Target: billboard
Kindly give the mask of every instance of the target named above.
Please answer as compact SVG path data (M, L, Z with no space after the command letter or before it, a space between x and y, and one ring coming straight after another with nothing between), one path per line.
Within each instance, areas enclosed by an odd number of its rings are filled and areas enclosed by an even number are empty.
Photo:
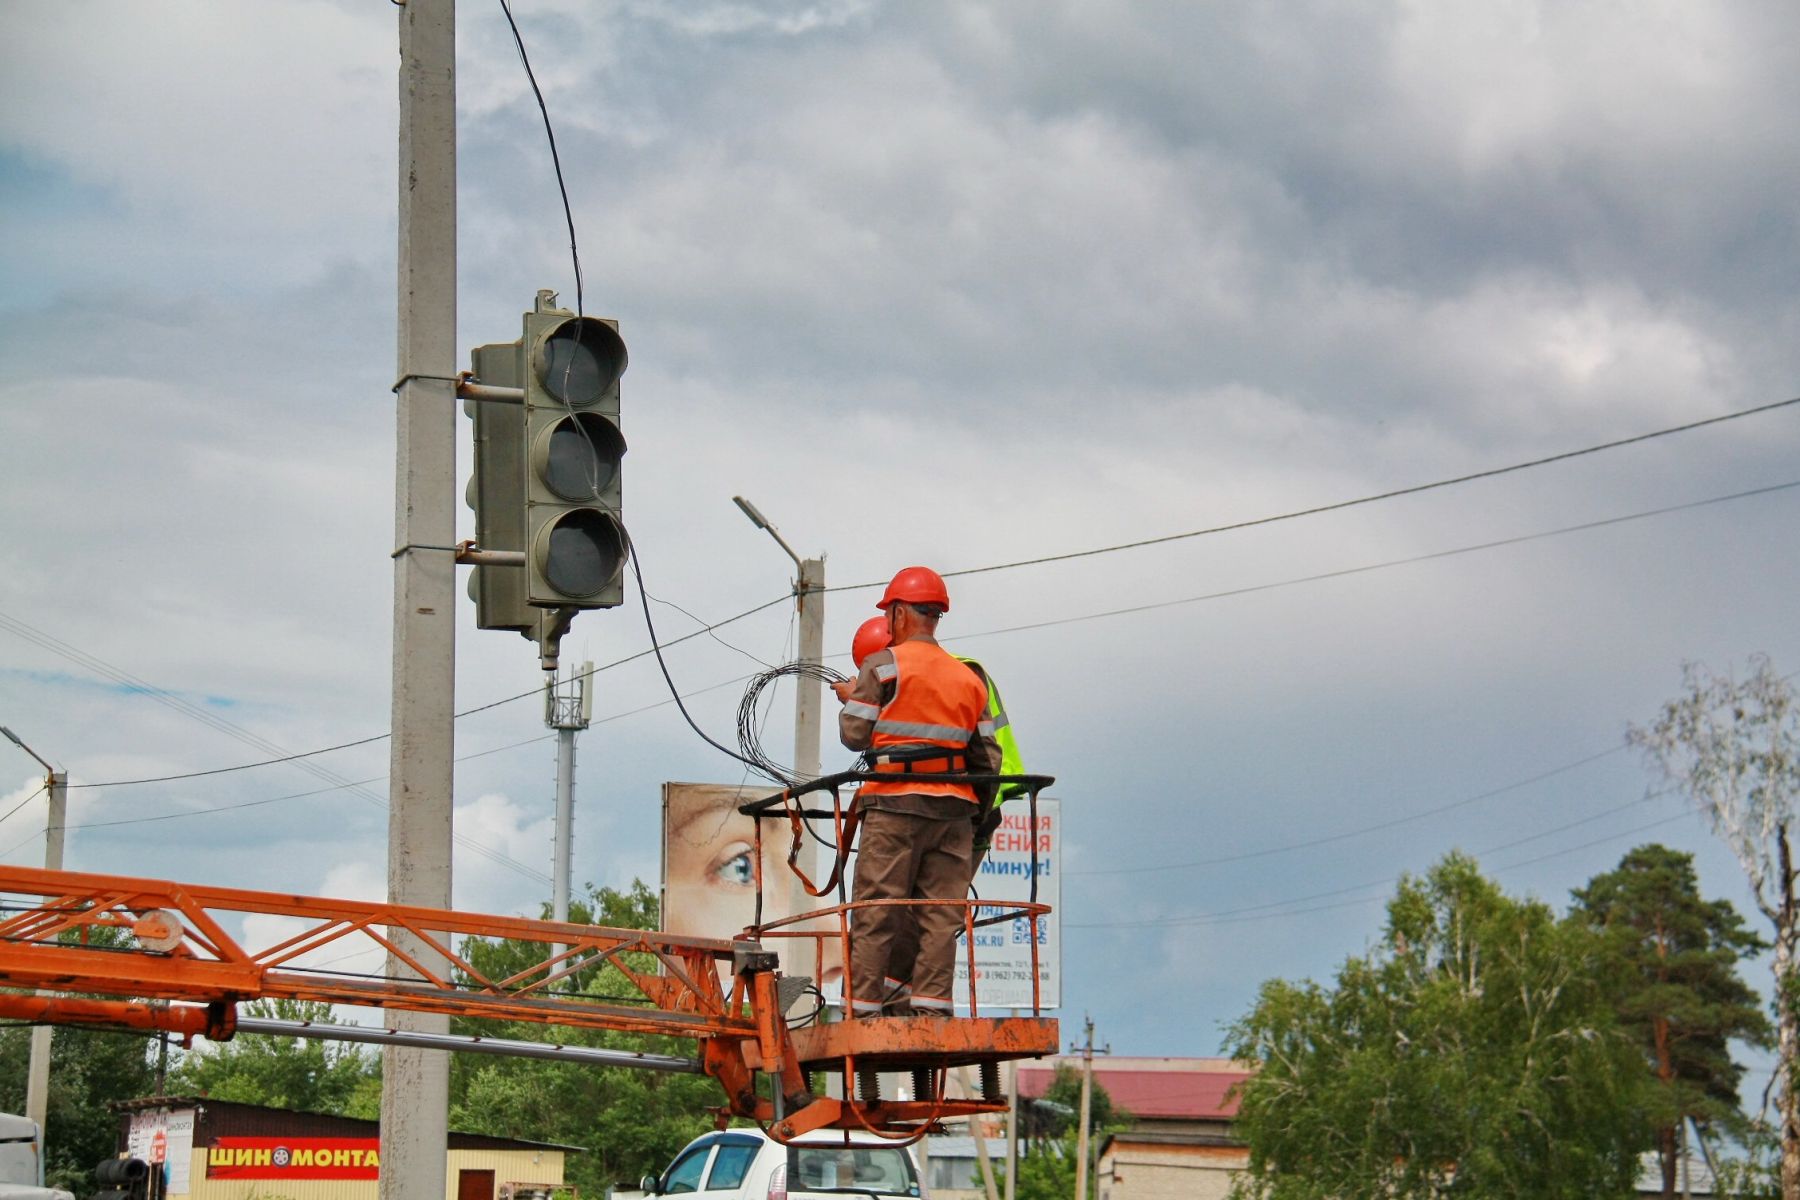
M744 786L671 782L662 785L663 819L661 912L663 932L710 938L730 938L755 922L756 820L735 811L739 805L774 794L780 789L772 783ZM764 922L836 902L810 897L786 864L792 840L788 820L763 820ZM792 975L814 974L814 942L810 939L768 938L765 946L779 954L783 972ZM824 982L828 989L839 984L841 952L834 939L827 939ZM801 864L812 874L812 842L803 843Z
M1034 922L1020 915L975 928L976 997L981 1013L990 1015L993 1009L1028 1008L1032 1005L1032 943L1036 942L1039 1007L1049 1009L1060 1007L1060 911L1054 911ZM1031 824L1027 800L1011 800L1002 805L1002 821L972 883L974 894L984 901L1027 901L1035 871L1038 902L1060 909L1060 803L1054 798L1039 798L1035 831ZM960 1006L967 997L969 962L968 947L959 939L955 996ZM977 919L996 916L1002 912L984 907L977 909Z

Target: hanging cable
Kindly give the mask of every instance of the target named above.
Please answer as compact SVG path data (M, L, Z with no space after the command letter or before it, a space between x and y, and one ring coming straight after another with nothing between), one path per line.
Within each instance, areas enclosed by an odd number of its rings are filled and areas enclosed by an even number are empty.
M727 748L704 732L689 713L667 667L654 627L647 593L644 585L637 547L634 543L628 546L627 558L630 563L636 581L647 632L658 665L673 700L688 726L706 743L731 758L760 772L764 769L761 763Z
M762 748L759 725L759 716L763 691L781 679L794 678L798 687L810 680L831 684L847 681L848 677L833 668L811 662L793 662L764 671L752 678L740 702L737 718L738 742L742 760L773 782L790 787L802 781L792 767L780 764L769 756Z
M577 244L575 225L551 120L543 94L535 77L525 45L508 0L500 0L500 7L506 19L528 81L540 112L547 139L566 223L575 283L577 314L581 315L584 304L584 282Z

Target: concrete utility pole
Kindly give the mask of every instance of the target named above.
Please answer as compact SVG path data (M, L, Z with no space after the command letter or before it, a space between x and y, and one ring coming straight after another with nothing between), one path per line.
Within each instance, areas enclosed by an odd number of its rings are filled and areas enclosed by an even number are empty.
M741 496L734 496L733 501L758 528L765 530L796 565L797 577L794 587L799 624L799 662L817 665L822 662L823 648L825 571L824 558L802 559L753 503ZM822 682L811 679L796 679L794 772L803 779L816 779L820 775L821 704Z
M575 734L590 725L593 663L587 661L565 685L553 676L546 684L546 723L558 732L558 770L554 833L552 917L556 922L567 922L571 885L573 788L575 764Z
M799 662L817 665L822 662L823 650L825 569L824 558L802 559L751 501L739 495L732 500L757 528L765 530L796 565L795 597L799 621ZM818 778L821 768L821 680L796 676L795 738L794 773L802 779ZM812 975L816 964L817 947L810 938L794 938L789 948L785 970L794 975ZM797 913L813 908L812 900L796 875L788 871L789 913Z
M455 0L406 0L397 7L400 51L398 153L397 440L388 897L391 902L448 908L451 902L455 576L456 311ZM446 1194L449 1057L442 1051L394 1045L383 1050L380 1200L442 1200ZM395 1027L417 1033L447 1033L447 1016L395 1012L388 1017ZM414 973L397 955L390 954L386 971L401 978ZM392 931L399 947L418 952L418 938Z
M63 866L66 819L66 773L56 770L8 728L0 727L0 733L40 764L46 771L45 788L48 798L45 856L44 867L49 870L61 870ZM33 1027L30 1037L26 1097L26 1116L38 1125L40 1134L44 1133L47 1111L47 1097L52 1045L52 1028L46 1024Z
M1081 1050L1083 1057L1082 1087L1079 1112L1078 1156L1075 1192L1075 1200L1086 1200L1089 1169L1089 1153L1093 1067L1093 1057L1096 1052L1093 1042L1094 1024L1090 1016L1084 1015L1085 1040L1082 1046L1070 1048ZM1110 1047L1102 1047L1099 1053L1110 1053Z
M822 663L823 651L825 569L823 557L797 560L798 576L795 588L799 625L799 661L816 665ZM821 716L823 682L813 679L796 679L795 755L794 766L796 774L805 779L817 778L821 772Z

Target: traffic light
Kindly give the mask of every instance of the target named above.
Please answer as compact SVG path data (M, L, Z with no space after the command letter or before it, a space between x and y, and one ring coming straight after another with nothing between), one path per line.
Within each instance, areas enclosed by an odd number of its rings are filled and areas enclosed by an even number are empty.
M614 323L552 307L553 295L540 291L535 311L525 314L522 345L525 370L523 414L525 489L523 550L526 554L524 580L526 603L541 608L589 608L617 606L623 602L623 571L629 546L621 519L621 461L627 447L619 428L619 380L627 365L627 351Z
M475 515L475 541L482 550L523 552L525 545L525 418L522 404L466 399L464 407L474 423L474 467L465 496ZM475 565L471 571L467 589L476 606L479 629L511 629L535 639L540 612L527 603L523 569L504 565ZM522 390L524 378L522 342L478 346L471 354L471 376L489 387Z

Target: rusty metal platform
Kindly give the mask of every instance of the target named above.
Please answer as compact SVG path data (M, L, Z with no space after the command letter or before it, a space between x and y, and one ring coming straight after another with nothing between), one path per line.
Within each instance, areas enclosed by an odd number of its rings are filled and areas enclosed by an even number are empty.
M1055 1018L1033 1017L970 1018L964 1017L913 1016L864 1018L792 1030L789 1035L804 1070L842 1070L845 1058L853 1058L858 1069L898 1071L924 1067L943 1068L1058 1054L1060 1029Z

